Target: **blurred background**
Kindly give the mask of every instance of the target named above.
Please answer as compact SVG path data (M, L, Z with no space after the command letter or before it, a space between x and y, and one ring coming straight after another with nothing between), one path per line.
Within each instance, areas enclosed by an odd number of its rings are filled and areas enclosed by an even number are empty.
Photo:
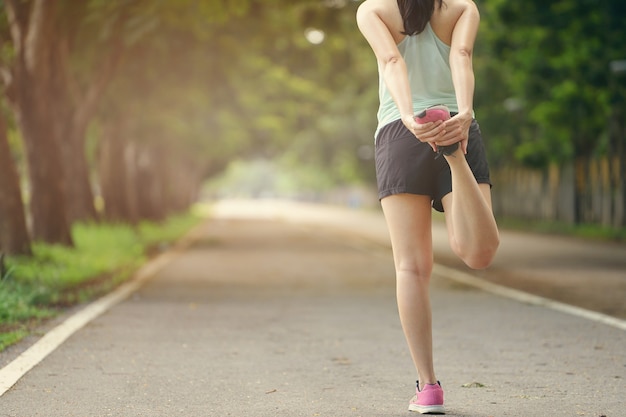
M187 210L196 200L226 197L281 197L362 207L376 206L373 142L377 104L377 71L373 53L355 26L355 13L360 0L5 0L0 2L0 78L3 87L0 103L0 253L29 254L33 241L73 245L72 226L81 223L102 222L136 224L144 220L158 221ZM494 203L497 217L599 227L621 236L626 225L626 3L622 0L538 1L477 0L483 21L474 59L477 82L475 110L487 143L494 182Z

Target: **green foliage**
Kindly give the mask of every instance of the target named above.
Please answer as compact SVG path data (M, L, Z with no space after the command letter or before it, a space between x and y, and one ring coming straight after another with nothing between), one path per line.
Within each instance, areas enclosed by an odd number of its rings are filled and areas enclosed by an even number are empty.
M0 351L3 351L6 347L10 346L15 343L16 343L28 335L27 331L23 329L18 330L4 333L0 333Z
M600 139L605 136L611 112L610 94L611 82L615 75L609 71L610 61L626 58L626 13L624 3L619 0L554 1L549 4L536 0L520 2L501 0L485 0L480 4L483 17L481 37L484 43L479 52L487 55L477 60L478 86L477 99L488 114L484 121L489 130L497 134L496 157L508 158L512 156L530 166L544 166L551 161L561 162L579 156L606 151L606 147L599 147ZM514 100L519 106L507 106L507 100Z
M581 238L587 240L626 242L626 229L620 228L602 226L595 224L574 224L551 221L535 221L527 219L520 219L501 217L497 220L500 227L511 230L518 230L531 233L558 235Z
M78 224L72 227L72 235L75 243L75 247L37 243L32 244L33 258L20 258L16 260L16 269L15 274L21 282L37 283L51 288L60 289L74 286L108 271L114 270L123 265L139 265L143 260L143 247L138 235L129 226L96 224L92 225Z
M140 223L136 231L139 241L140 246L144 248L150 248L156 246L167 246L182 236L185 232L189 230L198 223L199 218L192 214L182 214L172 216L163 223L148 222L146 221Z
M13 325L18 322L49 317L53 314L51 309L39 306L38 302L46 292L46 290L43 285L37 285L23 284L12 279L6 279L0 282L0 332L4 327Z
M177 154L183 153L203 167L206 172L214 173L235 159L275 158L284 163L303 164L321 167L335 183L373 180L370 152L363 152L363 147L372 147L377 99L375 59L356 28L354 15L357 4L353 1L341 8L328 7L324 2L274 0L270 2L249 1L234 9L230 6L222 10L229 18L207 19L201 31L181 26L178 16L192 3L184 2L152 14L161 16L158 30L131 49L108 97L102 119L123 117L132 141L161 144ZM307 29L323 30L325 37L321 44L310 43L305 36Z

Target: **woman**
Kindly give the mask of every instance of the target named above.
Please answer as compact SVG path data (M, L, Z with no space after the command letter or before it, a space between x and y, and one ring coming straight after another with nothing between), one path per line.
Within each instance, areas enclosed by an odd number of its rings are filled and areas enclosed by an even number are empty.
M396 272L398 308L402 326L418 376L416 394L410 402L409 410L424 413L444 413L443 391L436 377L433 364L431 310L429 296L429 284L433 263L431 227L431 208L444 212L449 240L453 250L470 268L485 268L491 263L499 243L498 229L492 211L489 172L479 127L473 117L474 76L472 66L472 53L479 23L479 13L474 3L468 0L365 0L357 11L357 25L373 50L377 59L380 77L380 103L376 136L376 168L379 196L390 234ZM450 110L452 118L421 124L416 122L415 115L432 105L446 105Z

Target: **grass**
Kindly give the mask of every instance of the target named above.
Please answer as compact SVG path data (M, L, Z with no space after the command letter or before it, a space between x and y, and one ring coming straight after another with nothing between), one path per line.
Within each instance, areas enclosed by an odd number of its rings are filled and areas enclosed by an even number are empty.
M191 213L173 217L162 223L144 222L133 228L127 225L97 224L78 224L71 228L75 246L69 247L36 243L32 245L33 257L10 257L6 259L7 272L0 280L0 351L24 338L43 320L53 317L71 306L91 300L108 292L127 279L146 261L150 254L167 247L173 243L200 221L200 217Z
M89 301L108 292L130 277L137 268L144 263L151 253L167 248L200 221L201 217L207 214L196 208L195 213L172 217L163 223L144 222L133 228L126 225L98 224L79 224L73 227L72 232L75 244L74 248L37 243L33 245L33 257L9 257L6 261L7 265L5 276L0 277L0 351L24 338L44 320L54 317L70 306ZM568 225L551 222L525 221L498 218L498 224L502 229L521 230L538 233L558 234L598 240L626 242L626 229L605 228L594 225ZM437 220L442 221L444 215L434 214Z
M28 335L30 333L24 329L21 329L4 333L0 333L0 351L2 351L6 348L18 342Z

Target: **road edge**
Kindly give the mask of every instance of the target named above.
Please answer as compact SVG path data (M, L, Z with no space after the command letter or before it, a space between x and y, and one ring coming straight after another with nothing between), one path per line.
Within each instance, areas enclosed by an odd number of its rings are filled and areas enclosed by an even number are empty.
M71 315L61 323L49 331L36 342L6 365L0 369L0 398L12 388L21 378L60 346L69 338L86 325L119 303L126 299L157 274L156 273L178 256L194 241L199 231L205 224L207 220L203 220L180 239L173 248L157 256L146 263L134 274L132 278L113 291L88 304L83 308Z
M444 266L436 263L433 268L433 274L443 278L452 280L462 284L477 288L483 291L523 303L539 306L604 324L610 326L626 331L626 320L619 319L608 315L546 298L519 290L499 285L474 276L454 268Z

